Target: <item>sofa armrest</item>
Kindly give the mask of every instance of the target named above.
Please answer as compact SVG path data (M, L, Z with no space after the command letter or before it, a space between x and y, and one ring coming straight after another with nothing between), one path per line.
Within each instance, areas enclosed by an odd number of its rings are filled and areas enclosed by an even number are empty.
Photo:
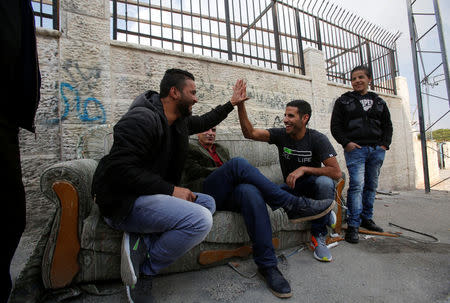
M80 241L83 228L83 221L89 214L92 208L94 202L91 196L91 188L92 180L97 164L96 160L86 159L81 159L54 164L45 170L41 176L40 183L42 193L56 206L56 212L48 239L46 245L41 267L43 283L46 288L60 288L69 285L75 276L79 271L78 256L80 249Z
M79 213L81 221L88 216L91 210L93 202L91 195L91 186L94 173L97 166L97 161L90 159L79 159L77 160L67 161L54 164L45 170L40 177L40 184L41 192L51 201L55 204L57 208L60 207L60 202L58 197L53 188L55 182L68 182L74 187L78 194L80 205ZM79 233L81 233L81 225L80 227Z

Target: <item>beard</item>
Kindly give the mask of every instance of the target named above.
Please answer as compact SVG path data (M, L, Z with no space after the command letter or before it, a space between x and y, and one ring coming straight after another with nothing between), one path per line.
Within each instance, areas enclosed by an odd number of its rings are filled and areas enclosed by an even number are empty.
M192 103L183 96L185 95L182 95L182 97L177 105L177 108L183 118L188 117L192 115L192 111L190 108L190 107Z

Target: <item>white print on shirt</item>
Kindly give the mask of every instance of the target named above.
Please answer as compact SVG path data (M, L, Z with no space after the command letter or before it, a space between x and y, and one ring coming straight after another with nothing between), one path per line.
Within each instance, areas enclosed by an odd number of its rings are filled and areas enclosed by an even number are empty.
M373 104L373 100L371 99L361 99L360 101L362 106L364 110L364 111L368 111L371 108Z
M292 158L290 157L295 157L299 163L308 163L312 161L312 152L310 151L299 151L291 149L287 147L284 147L283 150L283 154L284 158L288 160Z

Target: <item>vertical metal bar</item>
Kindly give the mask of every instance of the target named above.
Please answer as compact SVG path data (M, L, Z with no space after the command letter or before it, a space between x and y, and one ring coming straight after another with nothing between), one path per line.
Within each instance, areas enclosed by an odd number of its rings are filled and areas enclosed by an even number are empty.
M213 44L212 39L211 22L211 15L212 15L210 10L210 1L208 1L208 7L207 5L208 13L208 17L209 15L208 21L209 29L210 51L210 56L213 57L213 50L212 52Z
M232 51L231 32L230 20L229 7L229 0L224 0L225 10L226 28L227 42L228 56L228 60L232 61Z
M277 0L273 0L274 4L272 8L272 12L274 31L274 38L276 54L277 68L278 70L282 70L281 56L280 45L279 29L278 28Z
M439 5L437 0L433 0L435 15L437 28L438 32L439 40L441 51L442 60L447 91L447 97L449 100L449 107L450 105L450 89L449 72L445 42L443 34L443 30L441 18L440 13Z
M138 24L138 28L137 33L138 31L138 44L142 44L140 43L141 39L140 22L140 9L139 0L137 0L136 6L137 8L137 14ZM173 30L172 32L172 40L173 38ZM172 23L173 25L173 22Z
M369 70L372 75L373 78L374 76L372 62L370 46L370 42L366 40L365 45L366 43L366 49L368 65ZM371 81L370 88L371 86L371 90L374 90L374 81Z
M291 21L292 18L291 17L293 12L295 15L295 10L293 9L288 8L288 14L289 20L288 18L289 24L289 35L292 36L293 34L293 30L295 30L295 26L294 29L293 29ZM295 73L295 69L294 50L294 44L293 40L295 40L291 37L289 37L290 45L291 45L292 59L292 65L294 73ZM288 55L289 57L289 52Z
M126 41L128 41L128 5L127 0L125 0L125 21Z
M356 36L358 37L359 53L360 57L360 65L364 64L364 61L362 49L361 39L360 35Z
M279 14L282 18L284 27L284 32L286 35L284 36L285 46L286 46L287 62L283 62L283 59L281 55L281 58L283 63L284 64L282 65L287 67L287 71L290 71L290 66L289 68L290 62L289 58L288 43L287 31L286 22L286 8L282 6L281 7L282 17L281 15L281 13ZM283 49L282 51L281 46L280 44L280 49L282 55ZM280 40L281 42L281 39Z
M318 49L321 50L322 50L321 31L320 33L320 22L318 17L313 17L315 18L316 32L318 43Z
M203 34L203 30L202 13L202 9L201 0L199 0L199 8L200 14L199 12L200 28L200 36L201 40L200 42L202 55L204 55L204 51ZM171 3L173 2L171 1L170 1Z
M295 13L296 13L297 34L298 51L299 67L302 74L303 75L305 75L304 60L303 48L302 41L303 40L302 35L301 27L300 23L300 19L299 15L300 13L299 9L296 9Z
M43 27L43 0L40 0L40 16L39 14L40 20L40 26Z
M53 29L55 30L59 30L59 1L57 0L53 0L53 6L52 4L53 14Z
M190 10L191 24L190 22L191 26L191 40L192 45L191 47L193 55L195 51L194 52L195 47L194 38L194 26L193 19L192 4L192 0L190 0Z
M174 40L174 28L173 23L174 25L173 20L173 3L174 2L170 1L170 10L171 22L170 26L171 24L171 35L172 43L171 41L172 49L173 50L175 49L174 46L175 45Z
M258 47L258 41L257 32L256 27L257 29L257 23L255 23L255 30L254 28L255 34L255 41L256 53L256 57L258 58L256 62L257 62L256 65L259 66L259 59L260 57ZM256 18L255 7L255 2L250 2L252 3L253 13L253 18Z
M426 142L423 109L422 96L421 91L419 71L416 44L416 34L414 28L414 19L412 13L412 5L409 0L406 0L407 9L410 34L411 47L413 62L415 80L416 88L416 94L418 106L419 125L421 142L422 154L424 181L425 193L430 193L430 186L428 165L427 148Z
M185 52L184 31L184 25L183 8L183 1L180 1L180 9L181 27L181 46L182 52ZM149 4L149 12L150 10L151 4L151 0L150 0ZM151 19L150 21L150 34L151 32ZM151 46L151 43L150 44Z
M164 42L163 38L164 36L163 29L164 31L163 24L163 18L162 11L163 13L162 4L162 0L160 0L160 22L161 38L161 47L164 48Z
M219 5L219 4L218 0L216 0L216 6L217 24L217 28L218 36L219 48L220 52L219 53L219 57L222 58L222 48L221 39L220 22Z
M391 74L393 89L394 94L397 95L396 78L396 65L395 50L391 50L389 57L390 59L390 64Z
M113 40L117 40L117 0L113 0ZM54 0L56 1L58 0Z
M248 34L249 46L250 60L250 64L253 64L251 41L251 37L250 33L251 29L249 28ZM246 24L247 28L250 24L251 23L249 17L248 0L246 0L245 4L246 8L247 18L247 26Z

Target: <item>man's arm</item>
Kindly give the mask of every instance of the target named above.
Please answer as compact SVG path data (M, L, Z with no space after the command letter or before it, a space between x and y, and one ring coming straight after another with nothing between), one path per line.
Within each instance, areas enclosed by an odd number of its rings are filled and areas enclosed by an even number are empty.
M248 99L246 92L246 84L244 80L240 79L236 81L236 83L233 88L233 94L231 100L222 105L217 106L216 108L200 116L192 116L188 118L188 123L189 135L200 133L205 131L217 125L224 120L233 109L235 105L241 104L243 102Z
M324 166L319 168L313 167L302 166L298 168L289 174L286 180L287 185L292 188L295 188L295 183L298 178L306 174L307 175L326 176L336 180L342 177L342 173L339 165L335 156L328 158L323 161Z
M270 134L268 130L255 128L253 126L248 118L244 102L238 104L238 114L242 132L245 138L264 142L269 142L270 138Z

